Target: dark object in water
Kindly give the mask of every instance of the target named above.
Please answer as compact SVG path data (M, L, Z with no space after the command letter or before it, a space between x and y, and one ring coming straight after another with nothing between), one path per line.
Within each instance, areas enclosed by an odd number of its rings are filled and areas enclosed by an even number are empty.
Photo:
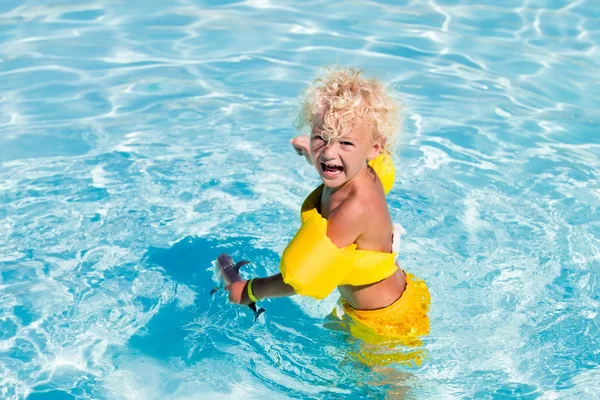
M217 262L219 271L218 271L226 286L232 283L244 280L239 276L239 271L242 266L251 263L248 261L239 261L238 263L234 263L233 259L229 255L225 254L221 254L217 259ZM255 322L258 318L265 310L264 308L257 308L256 303L252 303L247 306L255 313ZM213 295L219 288L215 288L211 292Z

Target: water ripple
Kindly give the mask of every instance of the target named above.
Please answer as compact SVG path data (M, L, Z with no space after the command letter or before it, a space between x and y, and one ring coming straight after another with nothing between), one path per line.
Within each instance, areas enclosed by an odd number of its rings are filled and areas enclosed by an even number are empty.
M378 397L398 395L419 398L508 397L592 397L598 390L600 320L598 274L600 270L600 153L599 124L600 84L592 78L599 67L600 14L592 1L533 0L470 4L457 0L346 3L320 1L186 1L110 3L73 1L48 4L7 0L0 4L0 339L0 398L15 399L54 396L61 398L215 398ZM220 251L255 261L247 273L262 275L278 271L279 256L299 225L298 208L305 195L318 183L315 175L289 148L298 93L312 80L318 67L335 63L357 65L385 81L404 105L404 129L394 154L399 175L389 199L393 218L408 228L400 259L406 269L426 279L432 293L432 332L423 345L429 356L421 368L366 371L347 356L356 347L324 321L336 302L335 295L320 303L303 298L265 302L267 320L253 325L247 310L227 305L225 297L207 295L214 284L209 264Z

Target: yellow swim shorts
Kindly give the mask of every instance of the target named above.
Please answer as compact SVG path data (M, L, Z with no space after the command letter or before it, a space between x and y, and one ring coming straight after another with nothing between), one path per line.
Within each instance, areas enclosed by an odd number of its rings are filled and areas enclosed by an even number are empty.
M428 288L425 282L407 273L406 276L407 282L405 291L400 298L390 305L382 309L374 310L357 310L353 308L346 302L342 300L341 305L345 314L351 319L349 330L351 335L362 342L361 351L353 355L364 363L370 365L384 365L394 362L420 365L425 355L424 351L414 348L422 345L421 337L428 334L430 328L428 315L430 296Z
M346 301L341 301L344 311L353 321L357 322L357 327L350 330L354 336L369 342L373 342L374 336L379 336L383 340L374 340L379 342L391 339L397 339L408 345L420 345L418 338L428 334L430 329L428 314L430 299L428 288L425 282L407 273L406 278L407 282L405 290L401 297L390 305L382 309L374 310L357 310L353 308Z

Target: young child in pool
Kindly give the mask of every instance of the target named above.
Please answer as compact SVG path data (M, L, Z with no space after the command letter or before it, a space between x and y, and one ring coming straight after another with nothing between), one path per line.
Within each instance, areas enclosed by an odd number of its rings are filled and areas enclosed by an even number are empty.
M395 262L396 254L392 249L394 229L385 197L386 193L378 172L368 164L374 160L379 165L392 164L387 147L394 141L398 108L386 93L382 83L374 79L364 79L359 70L339 68L314 81L306 94L300 116L300 126L310 126L310 136L298 136L291 140L294 150L315 167L323 183L307 198L302 208L303 225L282 256L281 273L269 277L237 282L228 286L230 301L244 305L260 299L302 294L324 299L336 286L340 291L343 310L367 332L390 337L411 339L427 334L429 330L428 310L429 296L425 283L400 269Z

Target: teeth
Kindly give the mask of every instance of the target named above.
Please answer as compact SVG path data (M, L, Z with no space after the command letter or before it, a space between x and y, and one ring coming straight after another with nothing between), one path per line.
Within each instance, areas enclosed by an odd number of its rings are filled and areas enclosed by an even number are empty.
M339 175L342 171L342 167L338 165L322 162L322 169L324 174L327 175L331 177Z

